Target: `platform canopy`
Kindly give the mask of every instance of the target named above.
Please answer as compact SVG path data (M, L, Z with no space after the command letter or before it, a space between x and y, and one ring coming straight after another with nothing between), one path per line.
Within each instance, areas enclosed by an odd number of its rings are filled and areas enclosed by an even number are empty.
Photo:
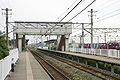
M13 22L15 23L14 32L14 34L27 35L39 35L37 34L42 35L67 35L72 33L72 22L28 22L18 21Z

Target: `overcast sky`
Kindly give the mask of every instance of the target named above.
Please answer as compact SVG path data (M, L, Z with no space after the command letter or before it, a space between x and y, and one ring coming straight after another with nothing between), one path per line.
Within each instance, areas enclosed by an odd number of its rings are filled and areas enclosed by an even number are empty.
M5 27L5 18L2 14L4 11L1 10L7 7L11 9L13 10L10 13L12 12L12 16L9 17L9 21L49 21L51 22L58 21L64 17L80 0L0 0L0 26L0 30L5 30L4 25ZM77 22L81 23L82 22L90 22L90 18L91 17L87 16L91 14L87 12L91 10L89 9L92 9L97 12L94 13L94 27L119 27L120 25L120 0L96 0L92 5L79 15L70 22ZM83 0L81 4L79 4L79 6L71 12L71 14L66 17L63 21L64 22L68 21L70 19L74 16L84 8L90 3L94 0ZM75 34L80 32L74 31L76 32Z

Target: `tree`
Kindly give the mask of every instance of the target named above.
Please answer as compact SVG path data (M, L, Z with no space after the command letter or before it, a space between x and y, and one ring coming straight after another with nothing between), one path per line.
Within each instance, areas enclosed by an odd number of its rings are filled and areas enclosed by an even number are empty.
M0 59L1 59L9 55L9 51L7 45L6 46L6 41L4 33L0 31Z

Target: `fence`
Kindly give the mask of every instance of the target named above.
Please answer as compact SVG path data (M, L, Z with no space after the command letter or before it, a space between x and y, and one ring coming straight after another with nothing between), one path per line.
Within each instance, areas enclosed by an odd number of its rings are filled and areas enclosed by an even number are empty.
M0 80L4 80L5 78L9 73L11 69L11 63L14 63L18 60L19 56L18 49L14 49L9 51L9 56L6 57L0 60Z
M70 51L73 52L78 52L86 54L98 55L110 57L116 58L120 58L120 50L110 49L97 49L83 48L70 48Z

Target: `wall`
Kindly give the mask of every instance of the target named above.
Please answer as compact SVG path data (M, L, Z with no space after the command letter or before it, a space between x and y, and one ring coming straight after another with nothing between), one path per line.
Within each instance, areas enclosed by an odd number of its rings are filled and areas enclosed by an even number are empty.
M9 56L6 57L0 60L0 80L4 80L9 73L11 69L11 63L16 63L17 59L18 61L19 55L17 47L16 49L10 50L9 52Z

